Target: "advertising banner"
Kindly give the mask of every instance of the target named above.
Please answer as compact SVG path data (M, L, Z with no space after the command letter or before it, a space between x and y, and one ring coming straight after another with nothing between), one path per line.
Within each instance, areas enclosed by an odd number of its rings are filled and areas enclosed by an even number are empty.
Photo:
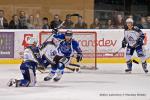
M125 56L125 49L121 50L118 54L114 55L107 55L115 52L121 47L121 43L124 36L124 30L122 29L108 29L94 30L88 29L90 30L79 30L73 29L74 35L73 39L74 38L78 41L83 51L83 53L86 53L86 57L89 58L93 57L100 58L124 58ZM28 44L27 41L29 37L35 37L39 40L39 44L46 40L47 36L48 38L51 33L51 30L0 30L0 58L13 58L17 59L20 58L20 52L23 52L25 47L29 45ZM145 49L147 54L150 55L150 46L150 30L148 29L144 29L146 30L141 30L144 32L146 39L145 37L144 44L144 49ZM65 30L60 30L60 32L65 32ZM136 53L133 55L136 56Z
M0 58L14 58L14 32L0 32Z

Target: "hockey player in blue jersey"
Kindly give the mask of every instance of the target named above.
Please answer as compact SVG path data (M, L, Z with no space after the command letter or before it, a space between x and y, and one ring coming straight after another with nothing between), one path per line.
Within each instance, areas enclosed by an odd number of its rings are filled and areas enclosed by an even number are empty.
M27 47L26 47L24 51L24 55L22 64L20 65L20 69L22 73L23 77L23 79L12 79L8 82L8 86L12 86L15 85L17 87L31 87L35 86L36 82L36 67L39 66L37 65L42 63L42 61L40 51L38 46L37 48L37 42L38 42L36 38L32 37L31 37L28 42L31 45Z
M141 59L142 63L142 67L145 73L149 72L148 71L147 69L146 56L144 55L142 45L143 47L143 41L145 37L143 32L136 26L133 25L133 19L129 18L126 21L127 26L125 27L124 38L122 42L122 48L125 48L127 44L126 57L126 61L128 69L125 70L125 72L131 72L132 70L132 62L131 58L135 50L136 50L138 57Z
M58 45L57 49L57 53L53 60L53 62L56 64L53 64L49 74L44 79L44 81L48 81L52 79L53 77L54 79L52 80L57 81L59 81L61 78L64 72L64 70L65 66L69 64L70 60L70 59L75 51L77 54L77 58L76 56L77 62L80 62L82 59L82 52L77 41L72 38L73 36L73 35L72 31L67 30L65 34L55 34L54 37L57 38L61 39L62 40ZM56 77L53 76L57 75L56 76Z

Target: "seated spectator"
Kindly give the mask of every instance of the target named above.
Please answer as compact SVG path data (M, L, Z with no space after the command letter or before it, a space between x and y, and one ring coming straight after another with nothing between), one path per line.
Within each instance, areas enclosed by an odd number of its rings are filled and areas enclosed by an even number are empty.
M30 15L27 21L27 25L28 29L35 29L34 16L32 15Z
M84 21L83 17L81 16L78 17L78 21L75 25L75 28L78 29L87 29L87 25Z
M45 16L42 20L43 24L42 29L49 29L48 18L46 17Z
M63 28L66 29L72 29L74 24L72 20L71 21L71 17L68 13L68 15L66 15L66 19L64 25L63 23Z
M57 28L62 22L59 17L60 16L56 14L55 16L54 14L54 19L55 20L51 21L50 26L51 29Z
M91 29L98 29L102 28L100 22L98 18L95 18L94 21L90 26Z
M116 18L113 22L114 22L114 27L117 29L123 29L124 27L124 20L122 15L120 14L118 14Z
M147 21L148 29L150 29L150 16L147 16Z
M20 28L19 25L19 19L17 15L13 15L12 18L12 19L9 23L9 29L19 29Z
M8 27L8 22L6 18L4 16L4 10L0 10L0 29L7 29Z
M112 24L112 20L109 19L106 23L105 28L108 29L113 29L114 27L113 22Z
M148 29L148 23L146 21L145 17L141 17L140 20L140 24L136 25L141 29Z
M20 15L19 18L20 26L19 24L20 29L27 29L28 28L27 25L27 18L24 11L20 11Z

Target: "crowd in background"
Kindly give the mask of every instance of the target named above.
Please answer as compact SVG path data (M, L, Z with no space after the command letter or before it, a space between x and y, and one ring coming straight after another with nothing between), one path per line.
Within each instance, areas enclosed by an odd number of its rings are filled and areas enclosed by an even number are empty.
M62 23L62 19L60 19L60 16L56 14L57 15L54 15L53 19L50 19L47 17L40 18L39 15L32 15L26 16L26 12L25 11L21 11L20 10L19 15L15 14L13 15L11 20L9 21L5 18L5 14L4 10L0 10L0 29L52 29L57 27ZM94 22L89 25L86 23L83 17L84 16L78 16L77 22L76 23L72 21L71 16L66 16L65 23L64 23L62 28L67 29L88 29L86 28L95 29L122 29L124 28L125 18L123 15L119 14L114 14L111 19L108 19L103 25L99 19L100 18L94 18ZM136 25L142 29L150 29L150 16L142 16L138 22L138 23L135 22ZM132 15L125 17L127 18L129 17L132 18L134 17Z

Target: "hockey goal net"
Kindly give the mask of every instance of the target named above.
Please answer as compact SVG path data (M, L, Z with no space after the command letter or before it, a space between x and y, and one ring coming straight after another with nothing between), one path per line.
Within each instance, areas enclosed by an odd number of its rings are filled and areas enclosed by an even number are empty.
M96 66L96 53L97 49L96 46L97 34L96 32L86 31L73 31L73 38L78 41L83 53L83 60L81 62L77 63L74 56L73 58L72 56L71 61L72 64L80 65L81 68L86 69L94 69L98 68ZM41 45L47 38L48 38L50 34L53 34L50 32L43 32L45 31L39 33L39 41ZM51 39L52 38L48 39L51 40ZM62 33L64 32L63 30Z

